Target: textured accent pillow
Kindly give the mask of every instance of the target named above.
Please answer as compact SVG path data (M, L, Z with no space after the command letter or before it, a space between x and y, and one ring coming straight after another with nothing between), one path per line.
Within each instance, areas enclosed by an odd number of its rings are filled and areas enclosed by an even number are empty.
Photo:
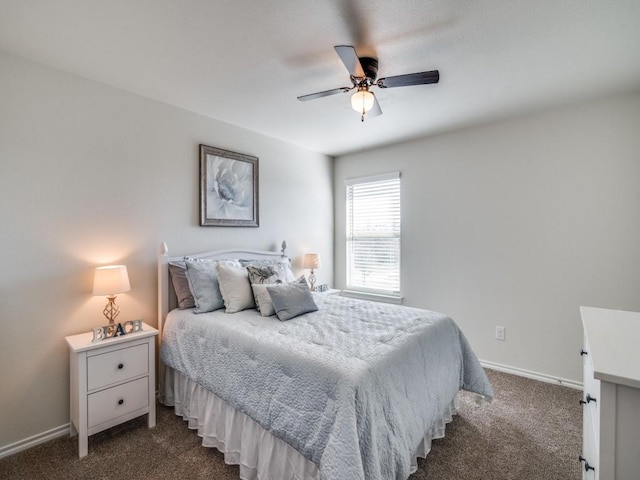
M219 264L215 268L219 283L219 287L224 301L225 312L229 313L235 313L247 309L256 307L247 270L241 266L234 266Z
M195 307L195 301L190 289L188 280L186 276L186 266L184 262L173 262L168 265L173 287L177 297L178 307L182 309L192 308Z
M274 309L279 320L284 321L289 320L303 314L319 310L314 301L311 293L305 281L304 285L298 284L278 285L266 287L272 301Z
M251 284L272 284L283 283L283 281L280 277L277 271L276 267L270 265L268 266L260 267L249 265L247 267L248 277Z
M224 302L220 290L215 268L217 262L213 260L201 259L192 259L185 256L186 274L190 290L193 296L195 307L195 313L203 313L213 311L224 307Z
M287 257L278 257L271 259L263 259L249 260L241 259L240 262L243 266L265 267L270 266L274 267L279 277L283 282L288 283L295 281L295 277L291 269L291 260Z

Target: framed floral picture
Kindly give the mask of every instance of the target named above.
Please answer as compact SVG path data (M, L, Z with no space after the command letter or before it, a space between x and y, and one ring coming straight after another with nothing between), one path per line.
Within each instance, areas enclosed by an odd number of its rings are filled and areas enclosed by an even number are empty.
M200 145L200 226L236 226L259 227L259 212L258 187L259 183L258 158L251 156L203 145Z

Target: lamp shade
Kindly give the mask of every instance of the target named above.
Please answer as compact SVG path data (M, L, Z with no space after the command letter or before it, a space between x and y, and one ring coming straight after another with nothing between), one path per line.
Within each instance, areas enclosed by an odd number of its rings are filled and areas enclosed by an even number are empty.
M356 112L361 113L368 112L373 107L374 103L374 95L367 90L361 89L352 95L351 99L351 103L352 107Z
M308 269L316 269L321 267L321 262L319 254L313 253L308 253L310 254L305 254L303 260L303 268Z
M113 295L125 292L130 291L130 284L126 266L122 265L113 265L109 266L97 267L94 274L93 293L94 296L104 296Z

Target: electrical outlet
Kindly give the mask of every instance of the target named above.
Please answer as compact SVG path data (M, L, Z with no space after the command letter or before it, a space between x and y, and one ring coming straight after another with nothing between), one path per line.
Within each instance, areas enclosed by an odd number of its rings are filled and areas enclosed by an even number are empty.
M501 326L496 326L495 334L495 338L498 340L503 341L505 340L505 327Z

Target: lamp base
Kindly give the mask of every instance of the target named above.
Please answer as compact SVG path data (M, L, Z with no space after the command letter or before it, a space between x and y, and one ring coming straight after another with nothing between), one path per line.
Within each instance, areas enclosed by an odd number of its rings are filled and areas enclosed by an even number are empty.
M311 269L309 277L309 287L311 291L315 291L316 289L315 285L316 281L316 277L313 269Z
M115 295L107 296L108 302L103 311L104 316L106 317L109 322L109 326L115 325L114 321L120 312L119 308L115 302L116 297Z

